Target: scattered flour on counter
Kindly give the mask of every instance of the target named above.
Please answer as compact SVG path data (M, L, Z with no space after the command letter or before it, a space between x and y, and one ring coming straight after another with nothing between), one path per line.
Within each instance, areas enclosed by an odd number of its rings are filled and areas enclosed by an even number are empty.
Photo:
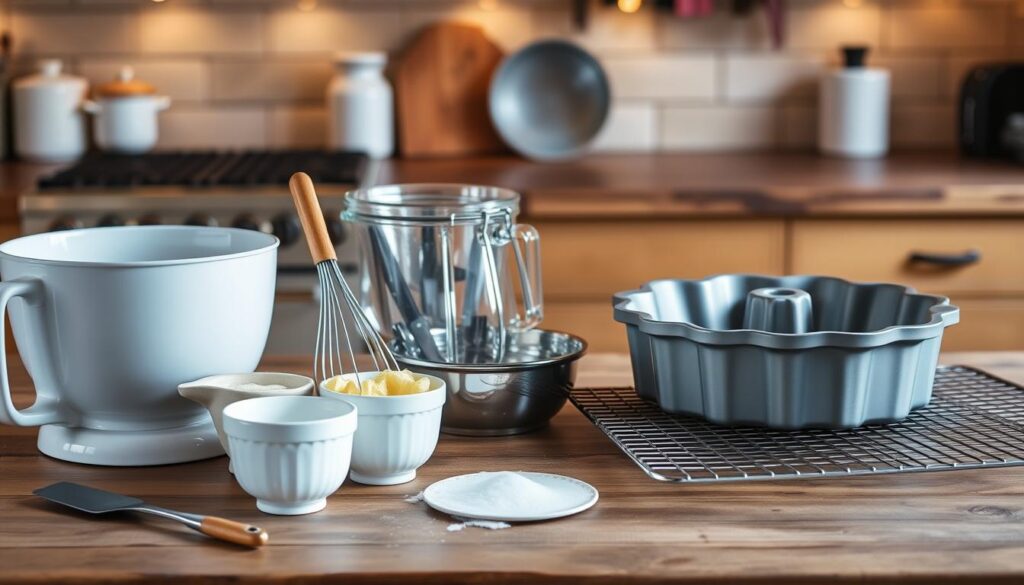
M243 391L255 391L253 392L276 390L282 390L287 388L286 386L278 384L261 384L248 382L250 383L243 383L231 385L230 388Z
M499 530L508 528L512 525L506 522L474 519L469 519L452 516L460 522L448 525L446 530L449 532L458 532L463 530L468 527L474 527L492 530Z
M414 495L404 497L403 501L410 504L415 504L424 501L424 493L425 492L421 491Z

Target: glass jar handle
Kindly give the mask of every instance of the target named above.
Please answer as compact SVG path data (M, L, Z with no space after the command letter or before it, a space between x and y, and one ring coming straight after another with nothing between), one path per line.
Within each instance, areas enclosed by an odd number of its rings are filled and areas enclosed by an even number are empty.
M516 224L512 230L512 242L523 299L523 313L516 312L510 325L513 330L522 331L531 329L540 324L543 318L543 296L540 247L540 236L537 230L532 226L524 224Z

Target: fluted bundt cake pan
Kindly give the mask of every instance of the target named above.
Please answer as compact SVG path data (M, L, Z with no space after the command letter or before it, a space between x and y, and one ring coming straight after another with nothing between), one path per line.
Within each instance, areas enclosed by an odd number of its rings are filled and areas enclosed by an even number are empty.
M929 403L944 329L959 321L959 309L942 296L923 294L897 284L857 283L826 276L770 276L726 274L699 280L666 279L649 282L640 289L614 295L614 318L626 325L637 392L668 412L695 415L723 425L753 425L784 429L817 428L838 429L898 421Z

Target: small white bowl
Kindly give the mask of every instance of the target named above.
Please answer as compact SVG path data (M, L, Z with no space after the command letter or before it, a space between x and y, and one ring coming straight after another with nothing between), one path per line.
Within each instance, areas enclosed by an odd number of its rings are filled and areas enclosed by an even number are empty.
M412 481L416 476L416 470L428 460L436 447L440 431L442 408L447 395L444 381L434 376L426 376L430 381L429 391L417 394L396 396L361 396L338 393L327 389L322 381L319 387L320 396L352 404L357 407L359 422L354 441L350 478L355 482L372 485L395 485ZM376 376L378 372L360 372L360 379ZM345 374L342 379L355 379L356 374Z
M348 472L352 454L353 436L357 427L357 411L355 405L311 396L279 396L254 398L232 403L223 409L224 430L228 437L235 476L242 488L257 499L257 508L264 512L281 515L296 515L316 512L326 507L326 498L340 487Z

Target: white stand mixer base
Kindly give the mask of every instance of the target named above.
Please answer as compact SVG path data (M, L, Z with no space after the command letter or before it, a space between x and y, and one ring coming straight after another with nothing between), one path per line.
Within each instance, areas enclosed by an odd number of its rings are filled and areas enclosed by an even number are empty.
M112 466L141 466L180 463L216 457L225 454L211 419L187 426L141 431L110 431L82 428L71 428L58 425L45 425L40 428L38 443L39 450L50 457L77 463Z

